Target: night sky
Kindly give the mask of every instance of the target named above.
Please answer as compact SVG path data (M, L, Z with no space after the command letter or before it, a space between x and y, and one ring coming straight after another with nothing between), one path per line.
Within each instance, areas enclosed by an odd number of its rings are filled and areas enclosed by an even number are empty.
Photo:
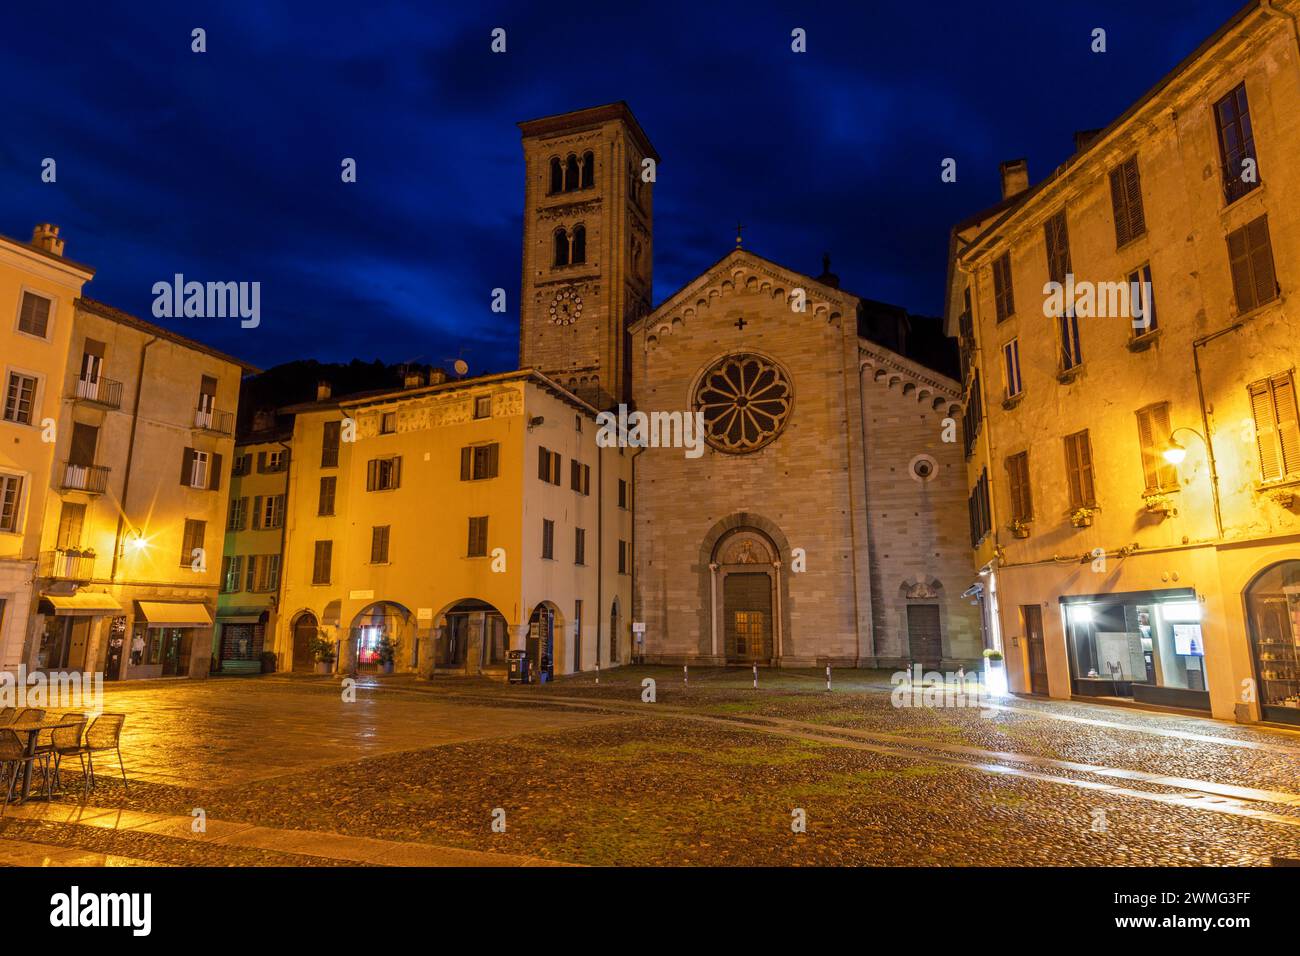
M179 272L191 280L261 281L261 327L244 331L236 320L167 320L163 324L264 367L292 359L469 362L474 374L514 368L517 358L523 168L517 121L626 99L662 157L655 197L655 304L732 249L738 220L748 249L815 276L827 251L845 289L929 315L941 312L949 226L999 199L997 162L1026 155L1034 183L1069 156L1073 131L1105 126L1242 6L1242 0L1138 0L812 4L630 3L463 4L355 2L194 4L135 0L128 3L8 3L0 38L0 233L26 241L39 220L60 225L69 257L98 269L85 294L151 319L152 285ZM492 288L507 289L509 313L489 311ZM490 53L490 31L506 28L508 53ZM1090 53L1092 28L1106 28L1108 53ZM342 158L357 159L358 183L340 182ZM192 28L206 28L208 53L190 52ZM939 181L944 157L958 160L958 182ZM807 30L808 53L791 53L790 32ZM57 159L57 184L39 179L44 157Z

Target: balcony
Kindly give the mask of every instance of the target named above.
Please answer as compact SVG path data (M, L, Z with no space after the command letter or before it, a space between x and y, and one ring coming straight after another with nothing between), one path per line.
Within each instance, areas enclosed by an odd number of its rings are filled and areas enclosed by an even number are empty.
M93 380L78 378L75 382L72 398L75 402L91 404L110 409L120 409L123 386L121 382L102 377Z
M110 468L91 464L79 464L65 461L60 486L62 490L82 491L91 494L103 494L106 489Z
M227 436L233 435L234 416L232 412L224 411L214 408L205 409L200 407L195 410L194 427L201 430Z
M60 549L41 553L41 576L51 579L84 582L92 581L96 556L92 549Z

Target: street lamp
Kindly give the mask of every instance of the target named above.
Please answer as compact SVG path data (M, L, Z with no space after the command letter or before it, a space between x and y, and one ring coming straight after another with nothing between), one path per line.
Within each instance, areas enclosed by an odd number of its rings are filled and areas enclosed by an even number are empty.
M1174 436L1180 431L1187 431L1199 438L1209 447L1204 437L1199 432L1189 427L1181 426L1172 430L1167 441L1162 448L1161 452L1164 459L1171 464L1178 465L1186 458L1187 450L1185 446L1178 442Z

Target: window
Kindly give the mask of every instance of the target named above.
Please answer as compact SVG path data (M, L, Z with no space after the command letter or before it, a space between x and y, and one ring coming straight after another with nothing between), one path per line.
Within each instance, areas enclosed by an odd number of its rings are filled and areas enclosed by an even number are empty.
M542 480L558 486L560 482L560 474L562 458L558 452L552 452L545 448L539 448L539 465L538 476Z
M1006 386L1006 397L1010 399L1019 396L1022 391L1022 387L1019 357L1018 339L1014 338L1003 346L1004 367Z
M227 527L227 531L237 532L245 529L247 521L249 499L245 497L231 498Z
M1069 500L1070 509L1075 510L1081 508L1093 508L1096 504L1091 450L1089 432L1085 430L1065 437L1064 442Z
M963 434L966 458L971 458L982 424L982 401L980 376L979 369L974 369L969 394L963 414Z
M1130 309L1133 319L1134 334L1139 337L1153 332L1157 327L1153 288L1149 263L1129 274L1127 278L1130 289Z
M499 443L461 447L460 480L464 481L490 479L499 476Z
M368 462L367 483L367 491L386 490L393 490L400 487L400 473L401 457L373 459Z
M968 509L970 525L970 539L972 548L977 548L991 529L991 515L989 501L989 491L987 469L982 469L981 474L968 500Z
M252 454L238 454L234 459L232 465L232 477L236 477L245 476L251 473L252 467Z
M554 247L553 266L558 267L569 265L569 259L570 245L567 231L562 227L554 231Z
M15 423L29 425L33 423L33 417L37 384L37 379L33 376L15 372L10 372L6 389L3 419Z
M487 551L488 516L469 517L467 557L486 557Z
M256 527L264 529L277 529L283 526L285 505L285 495L267 495L261 502Z
M562 192L564 188L563 167L561 160L557 157L553 157L550 161L549 168L550 172L549 185L549 193L553 194Z
M370 564L385 564L389 562L390 526L372 526L372 538Z
M219 490L220 486L221 455L186 447L183 453L180 480L181 485L197 489Z
M332 540L317 540L314 544L313 570L312 583L316 585L329 584L331 579Z
M234 593L239 591L241 583L243 560L242 556L223 556L220 590L225 593Z
M1063 371L1068 371L1077 367L1083 363L1079 333L1078 319L1071 308L1066 314L1061 315L1058 319L1061 342L1061 367Z
M543 519L542 550L542 558L547 559L554 559L554 522L549 519Z
M591 151L585 151L582 157L581 168L581 188L589 188L594 186L594 153Z
M579 161L576 155L570 154L567 159L565 166L565 191L572 191L580 188L580 166Z
M1008 475L1011 503L1011 516L1013 520L1021 523L1033 520L1033 510L1028 467L1028 452L1024 451L1008 457L1005 462Z
M1049 280L1064 284L1067 276L1072 270L1065 210L1061 210L1046 221L1044 226L1047 254Z
M206 570L206 555L204 544L206 525L205 521L193 519L186 519L184 528L180 564L181 568L192 568L199 571Z
M1117 243L1117 248L1122 247L1145 233L1146 229L1137 156L1133 155L1110 172L1110 184Z
M246 584L246 590L253 593L262 593L276 590L278 586L278 578L280 566L280 555L276 554L249 556L247 569Z
M23 476L4 473L0 473L0 531L15 533L20 530L19 520L20 516L19 512L22 501Z
M336 476L322 476L319 483L318 516L331 516L335 514L335 501L337 480Z
M18 327L19 331L41 338L47 338L49 329L49 318L53 300L29 291L24 291L21 302Z
M276 473L285 470L286 460L286 452L281 450L258 452L257 472L262 473Z
M1174 466L1165 461L1162 451L1166 441L1171 435L1169 403L1161 402L1142 408L1136 412L1146 495L1178 489L1177 471Z
M1218 101L1213 108L1219 144L1225 202L1231 203L1250 192L1259 185L1257 159L1244 81Z
M629 573L630 559L630 543L621 539L618 543L618 573L623 574Z
M628 486L626 480L620 478L618 481L617 504L620 509L627 509L627 490Z
M577 565L585 565L585 530L581 528L575 528L575 547L574 551L575 557L573 562Z
M319 465L323 468L338 467L341 431L341 421L326 421L323 428L321 461Z
M1267 216L1262 216L1229 234L1227 240L1234 293L1239 314L1244 314L1276 298L1279 293L1271 245Z
M381 415L380 426L380 434L394 434L397 430L397 418L395 412L386 412Z
M1001 322L1014 315L1015 310L1011 276L1010 252L1006 252L993 262L993 273L997 322Z
M1300 475L1300 425L1298 421L1294 380L1291 372L1283 372L1248 385L1255 426L1256 438L1260 459L1261 477L1263 481L1279 480Z
M581 463L576 459L571 459L571 489L585 495L590 495L590 466Z
M581 225L574 226L572 237L572 249L570 259L571 264L580 264L585 263L585 245L586 235L585 226Z
M475 397L474 404L474 418L477 419L491 418L492 398L489 394Z
M80 547L86 511L86 504L64 501L61 505L60 519L56 546L57 550L66 550Z

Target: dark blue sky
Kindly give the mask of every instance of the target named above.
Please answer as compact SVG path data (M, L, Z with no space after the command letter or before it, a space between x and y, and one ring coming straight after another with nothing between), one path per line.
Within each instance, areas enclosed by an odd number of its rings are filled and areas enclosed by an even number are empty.
M262 366L302 357L444 363L462 353L476 373L512 368L517 357L522 167L517 121L621 99L628 101L662 157L656 195L656 304L732 248L736 221L744 221L747 248L814 275L826 250L846 289L932 315L940 312L949 225L998 199L997 162L1026 155L1035 182L1069 155L1072 131L1106 125L1243 5L1241 0L1009 0L993 3L612 3L524 4L179 2L9 4L0 39L0 233L26 240L38 220L60 224L70 257L98 268L87 294L148 318L154 283L180 272L193 279L261 281L262 325L243 331L235 320L171 320L165 324ZM340 183L341 158L356 157L359 183ZM508 290L509 314L489 311L491 289ZM491 29L508 30L508 53L489 52ZM1092 28L1107 29L1108 53L1089 52ZM207 29L208 53L189 52L193 27ZM940 162L958 160L958 183L940 183ZM44 157L58 160L58 183L39 181ZM792 28L807 30L808 53L790 52Z

